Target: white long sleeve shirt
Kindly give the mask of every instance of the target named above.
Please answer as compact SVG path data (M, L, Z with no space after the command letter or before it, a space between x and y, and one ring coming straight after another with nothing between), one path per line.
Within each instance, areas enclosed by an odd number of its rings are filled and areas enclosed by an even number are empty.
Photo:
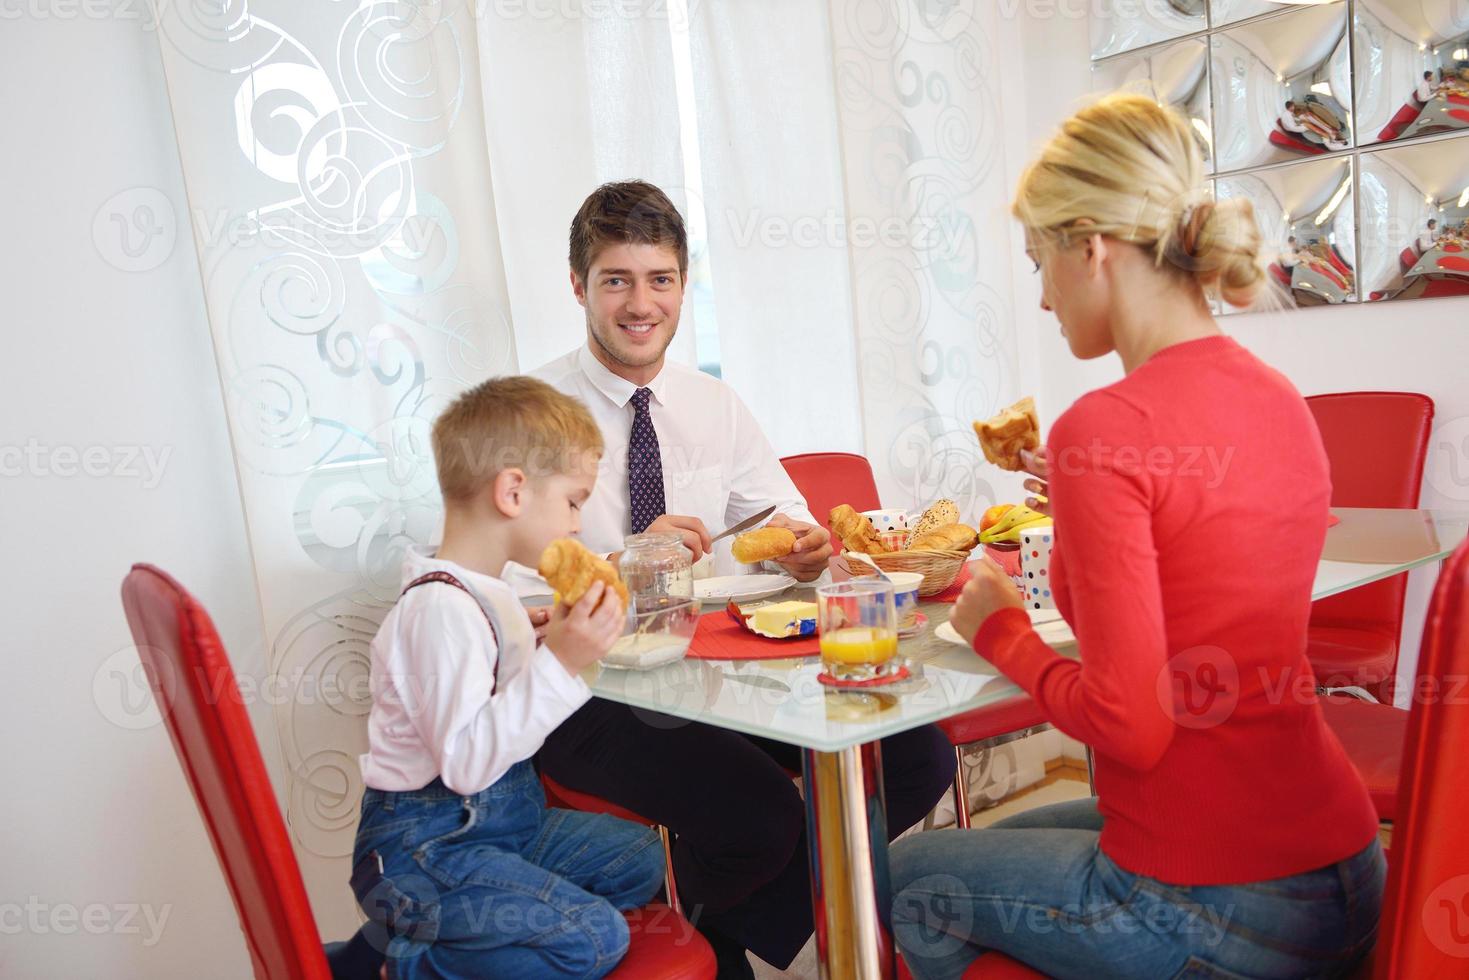
M662 460L667 514L698 517L713 535L773 504L779 513L801 522L815 523L808 507L752 414L731 388L719 379L680 364L668 363L647 386L651 390L650 409ZM531 373L586 404L602 432L605 448L595 489L581 511L581 541L598 554L620 551L631 528L627 454L634 409L630 402L638 386L612 373L584 345ZM748 570L733 559L729 538L715 544L712 575L735 575ZM517 574L513 580L523 595L550 591L533 576Z
M499 780L514 764L533 756L549 733L592 696L585 682L570 675L547 647L537 645L533 627L513 589L503 581L411 549L403 565L402 586L431 571L447 571L477 593L495 612L499 634L497 644L477 599L450 584L428 583L409 590L389 613L370 647L372 704L368 721L368 751L359 758L365 785L379 790L408 791L422 788L438 776L452 792L468 795L480 792Z

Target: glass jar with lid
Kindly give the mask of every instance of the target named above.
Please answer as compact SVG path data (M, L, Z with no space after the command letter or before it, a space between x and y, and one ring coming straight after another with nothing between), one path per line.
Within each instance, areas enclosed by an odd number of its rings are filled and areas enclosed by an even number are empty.
M662 532L631 535L625 538L623 552L619 560L619 572L637 608L641 608L649 603L637 601L674 597L689 598L693 597L692 555L684 546L680 534Z

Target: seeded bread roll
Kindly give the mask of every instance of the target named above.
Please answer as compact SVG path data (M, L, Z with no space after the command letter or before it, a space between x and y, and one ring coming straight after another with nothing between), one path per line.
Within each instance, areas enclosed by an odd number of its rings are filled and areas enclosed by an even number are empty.
M733 542L732 553L736 561L745 564L752 564L767 560L772 560L784 557L790 554L795 544L796 535L788 528L767 526L737 536Z
M926 510L915 525L908 539L908 547L914 547L913 542L939 528L959 522L960 514L957 505L950 499L940 499Z
M595 555L576 539L564 538L553 541L542 553L538 566L538 572L560 596L560 601L567 606L575 606L594 581L602 581L616 594L625 613L629 599L629 594L616 569L607 561Z

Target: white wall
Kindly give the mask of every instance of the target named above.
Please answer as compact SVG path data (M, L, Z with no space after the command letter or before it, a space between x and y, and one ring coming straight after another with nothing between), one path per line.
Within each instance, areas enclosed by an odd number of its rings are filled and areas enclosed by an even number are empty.
M0 837L0 975L11 977L246 977L251 973L232 904L166 733L127 708L120 691L136 661L118 593L131 562L152 561L170 570L211 609L238 668L263 676L263 658L243 527L193 248L184 236L155 269L125 273L107 262L93 239L93 217L114 194L135 187L151 188L108 206L128 217L146 199L185 209L155 36L136 21L25 16L0 22L0 126L6 140L0 174L8 205L0 255L6 286L6 340L0 364L0 451L34 445L31 463L0 454L0 536L7 560L0 568L5 631L0 743L6 747L4 829ZM92 467L138 447L166 460L160 477L58 475L76 463L48 454L57 447L100 447ZM155 940L145 912L163 925Z

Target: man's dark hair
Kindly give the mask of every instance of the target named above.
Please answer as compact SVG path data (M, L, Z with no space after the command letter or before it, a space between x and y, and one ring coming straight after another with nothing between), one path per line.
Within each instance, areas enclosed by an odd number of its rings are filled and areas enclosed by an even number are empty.
M569 261L572 270L583 282L587 278L593 259L600 250L610 244L648 244L672 249L677 257L681 276L686 279L689 260L687 236L683 219L666 194L655 186L640 179L605 183L596 189L584 202L573 219L570 230Z

